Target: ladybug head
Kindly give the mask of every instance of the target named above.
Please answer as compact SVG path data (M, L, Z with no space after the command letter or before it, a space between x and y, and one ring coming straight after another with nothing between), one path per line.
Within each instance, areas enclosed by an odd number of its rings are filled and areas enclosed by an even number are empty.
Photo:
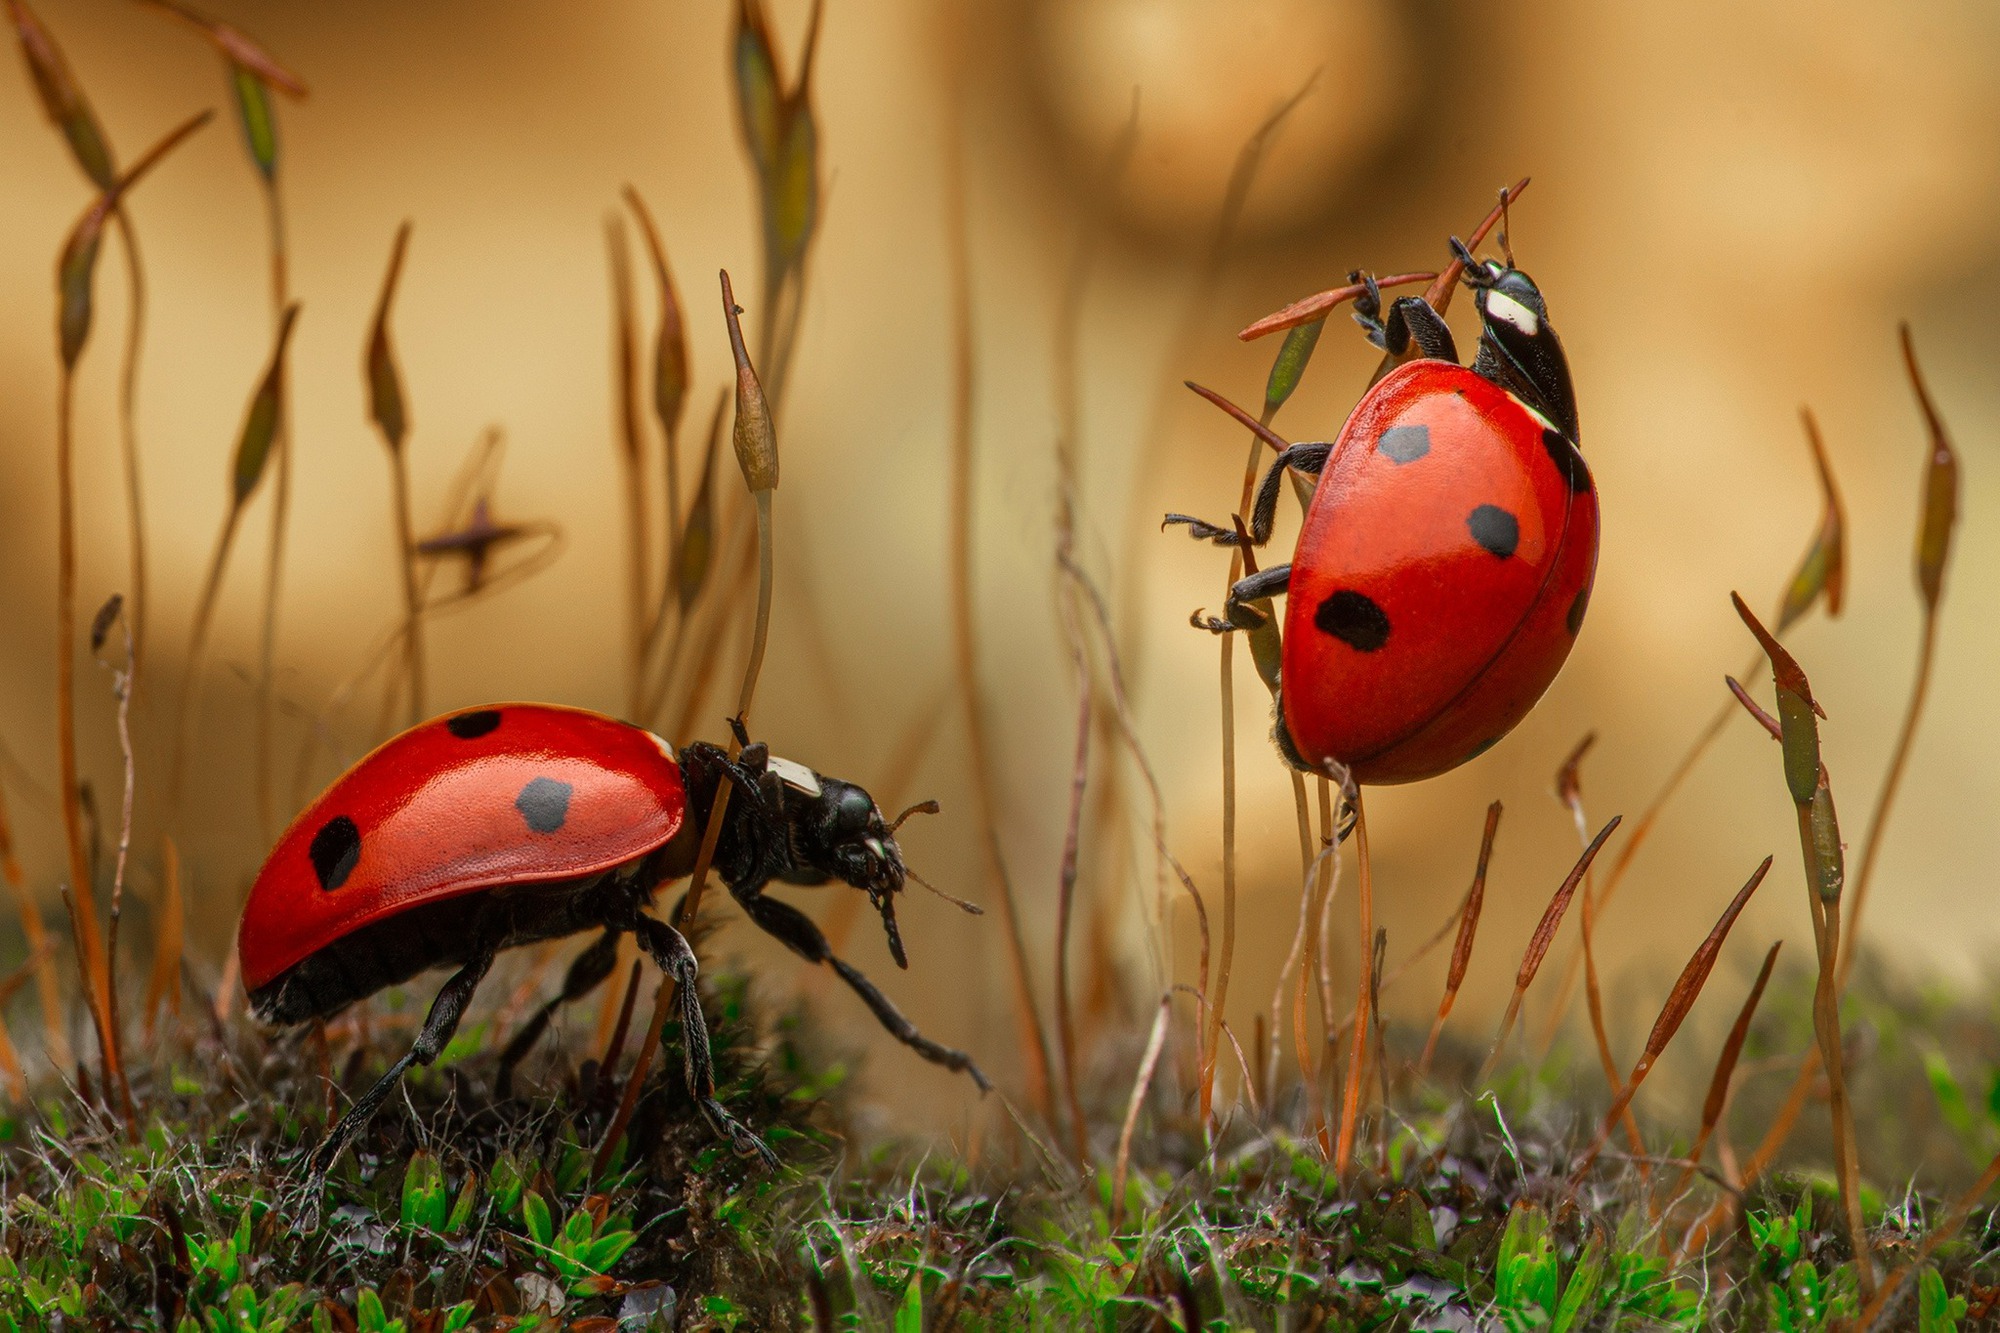
M1483 329L1474 371L1510 390L1540 411L1573 444L1580 443L1573 389L1563 345L1549 322L1545 300L1534 280L1507 260L1478 260L1455 236L1451 243L1455 257L1463 266L1462 281L1472 289Z

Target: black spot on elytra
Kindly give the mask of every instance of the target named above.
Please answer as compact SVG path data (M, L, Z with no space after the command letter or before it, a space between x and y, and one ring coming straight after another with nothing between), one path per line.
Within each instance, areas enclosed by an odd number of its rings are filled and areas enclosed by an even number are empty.
M1467 518L1467 526L1475 541L1494 556L1504 559L1513 555L1519 543L1519 524L1515 516L1504 509L1490 504L1482 504L1474 509Z
M486 709L459 714L449 718L445 725L450 734L459 739L470 740L489 734L499 726L502 717L498 710Z
M1406 464L1422 458L1430 451L1431 445L1429 427L1422 425L1395 426L1383 432L1377 443L1376 450L1397 464Z
M360 831L354 821L346 815L338 815L327 821L314 835L309 845L308 854L321 889L331 892L342 887L355 867L361 846Z
M1358 592L1343 589L1335 592L1322 601L1314 616L1315 627L1361 652L1375 652L1387 642L1391 627L1387 616L1373 600Z
M532 831L542 834L550 834L559 830L565 822L573 788L571 784L547 777L536 777L528 782L517 796L515 804Z
M1577 448L1557 430L1544 428L1542 441L1546 450L1573 493L1582 493L1590 488L1591 480L1588 467Z
M1586 612L1591 589L1587 584L1573 599L1566 616L1566 623L1568 631L1573 638L1578 634Z

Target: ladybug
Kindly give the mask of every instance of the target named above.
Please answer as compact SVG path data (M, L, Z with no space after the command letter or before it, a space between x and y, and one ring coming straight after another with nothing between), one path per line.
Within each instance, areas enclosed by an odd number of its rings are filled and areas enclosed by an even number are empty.
M563 1004L585 995L611 973L620 937L628 931L678 987L687 1084L713 1127L770 1162L770 1150L717 1102L692 948L674 926L644 911L659 887L691 873L710 813L725 780L735 787L714 849L713 868L752 921L809 961L829 964L893 1034L925 1058L990 1086L969 1056L926 1039L863 974L833 954L820 929L798 909L763 893L772 881L813 886L837 879L867 892L881 916L895 962L907 968L893 907L908 874L890 824L864 789L776 756L738 731L739 756L707 743L690 744L678 755L661 737L606 716L568 707L508 702L451 714L403 731L360 760L299 815L277 843L251 889L237 935L243 980L255 1013L270 1024L295 1025L323 1017L433 967L452 966L411 1048L342 1117L308 1159L317 1182L413 1064L431 1064L450 1041L476 988L500 950L595 929L602 934L574 960L559 992L530 1019L502 1053L496 1087L506 1097L514 1070Z
M1456 237L1451 243L1477 307L1482 329L1473 366L1459 365L1452 334L1437 311L1420 297L1400 298L1382 319L1379 291L1370 279L1354 313L1373 343L1401 361L1363 394L1335 441L1286 447L1261 481L1248 534L1252 546L1267 542L1286 469L1317 478L1291 563L1252 573L1231 587L1224 619L1195 618L1214 633L1261 627L1273 596L1287 594L1274 740L1290 765L1312 773L1343 769L1357 783L1395 784L1439 775L1486 751L1523 718L1557 675L1578 633L1589 601L1599 542L1599 502L1579 445L1577 409L1567 359L1536 283L1511 262L1476 260ZM1182 515L1167 515L1200 539L1237 546L1238 533Z

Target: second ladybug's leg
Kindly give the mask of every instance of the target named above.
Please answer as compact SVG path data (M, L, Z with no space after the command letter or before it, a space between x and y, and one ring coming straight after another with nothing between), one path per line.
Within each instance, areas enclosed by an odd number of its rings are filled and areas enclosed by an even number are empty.
M863 973L835 955L817 924L790 904L759 894L739 895L737 900L754 923L808 961L828 964L860 997L889 1032L928 1061L969 1075L983 1093L991 1088L990 1082L967 1053L944 1046L923 1035Z
M714 1096L715 1087L708 1031L699 1000L697 959L686 939L673 926L652 917L640 916L634 933L660 969L675 980L682 1015L684 1071L689 1090L712 1125L738 1146L758 1154L769 1166L778 1166L778 1159L762 1139L731 1115Z
M307 1162L312 1196L317 1196L318 1188L345 1147L363 1128L413 1065L431 1065L453 1037L472 995L492 964L495 949L488 943L440 988L410 1051L403 1056L349 1108L312 1153Z
M558 995L547 1001L516 1033L501 1053L496 1079L496 1097L503 1099L510 1097L514 1069L543 1035L556 1012L564 1005L583 997L604 981L615 965L619 940L623 931L608 928L596 941L573 960Z
M1323 441L1293 445L1281 452L1266 471L1257 491L1249 524L1250 545L1261 546L1270 539L1283 478L1288 469L1314 478L1322 473L1333 446ZM1233 524L1227 527L1211 524L1188 515L1176 514L1165 515L1163 525L1185 525L1196 540L1207 540L1219 546L1232 547L1242 544Z

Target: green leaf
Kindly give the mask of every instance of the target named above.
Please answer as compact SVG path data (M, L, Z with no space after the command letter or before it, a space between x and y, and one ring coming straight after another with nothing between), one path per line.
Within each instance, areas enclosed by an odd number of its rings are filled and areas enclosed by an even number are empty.
M1938 1105L1940 1114L1950 1129L1964 1141L1976 1141L1978 1130L1968 1101L1943 1052L1933 1048L1922 1055L1924 1071Z
M523 1221L530 1238L542 1247L550 1247L554 1237L554 1226L548 1205L538 1192L529 1191L523 1199Z
M274 116L268 88L258 76L246 67L232 61L230 67L231 83L246 144L254 163L267 183L274 182L277 168L278 146Z
M780 135L780 88L774 48L767 17L760 0L739 0L733 62L736 74L739 116L746 142L760 176L768 173L770 164L776 160Z
M362 1333L386 1333L388 1320L385 1309L378 1294L373 1288L362 1287L357 1294L356 1321Z
M295 302L284 311L270 361L251 400L239 438L232 473L233 502L238 508L247 501L261 479L282 417L285 384L284 357L300 306Z
M476 1172L468 1171L443 1228L446 1235L461 1236L467 1229L478 1198L479 1184Z
M599 1237L587 1245L579 1256L579 1261L593 1272L606 1273L638 1239L637 1233L629 1230L619 1230Z
M923 1315L922 1268L915 1268L912 1273L894 1317L894 1333L923 1333L924 1327Z
M1324 318L1294 327L1287 332L1269 372L1265 397L1265 410L1267 418L1275 413L1295 391L1313 354L1325 323Z
M1966 1313L1967 1303L1963 1297L1955 1298L1950 1296L1940 1273L1933 1267L1925 1267L1919 1282L1919 1333L1957 1333L1957 1319Z
M1567 1333L1593 1308L1606 1271L1606 1245L1602 1234L1594 1231L1587 1242L1554 1313L1551 1333Z

